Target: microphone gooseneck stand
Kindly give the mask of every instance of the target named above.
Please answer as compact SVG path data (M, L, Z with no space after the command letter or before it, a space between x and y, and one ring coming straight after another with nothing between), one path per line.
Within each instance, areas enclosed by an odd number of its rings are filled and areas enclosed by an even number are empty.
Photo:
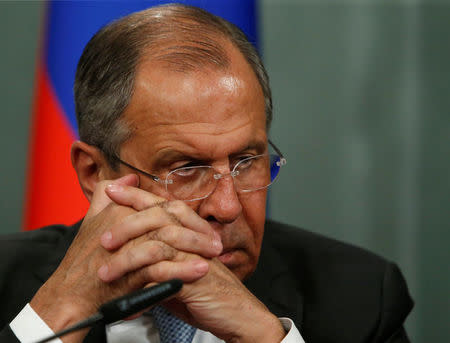
M121 297L112 300L100 306L97 313L84 320L79 322L68 328L62 330L44 339L38 341L35 343L44 343L65 335L94 325L98 323L108 324L126 318L159 302L175 294L181 289L183 284L181 280L177 279L173 279L148 288L141 289Z

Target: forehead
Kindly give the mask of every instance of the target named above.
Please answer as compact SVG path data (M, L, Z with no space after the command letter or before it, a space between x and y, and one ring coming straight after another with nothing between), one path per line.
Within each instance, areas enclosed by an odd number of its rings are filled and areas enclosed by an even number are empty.
M225 150L219 146L227 145L231 149L238 149L250 141L265 140L266 136L264 99L261 87L253 71L240 53L232 48L229 52L230 63L228 68L215 68L207 67L194 71L185 72L173 71L161 64L150 60L141 62L137 70L134 91L131 101L124 114L125 121L132 131L132 137L124 146L139 141L143 144L152 144L152 153L165 149L190 149L194 151L207 151L213 155L219 150Z

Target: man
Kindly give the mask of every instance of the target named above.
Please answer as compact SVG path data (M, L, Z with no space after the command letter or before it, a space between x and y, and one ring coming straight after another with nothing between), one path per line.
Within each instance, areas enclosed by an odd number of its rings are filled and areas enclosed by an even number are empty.
M80 60L75 81L75 101L81 140L73 144L71 158L82 188L91 205L83 221L72 228L52 227L3 239L0 292L4 309L1 316L2 342L31 341L71 325L95 313L99 305L113 298L170 278L180 278L186 283L176 296L148 314L106 328L107 342L180 342L180 338L165 338L166 330L169 335L181 332L195 342L282 342L374 342L408 342L402 324L412 306L404 281L396 267L364 251L297 229L265 220L266 190L286 161L277 147L268 141L267 133L271 118L272 107L267 75L255 50L239 30L227 22L199 9L180 5L168 5L133 14L105 27L90 40ZM89 332L85 330L63 337L64 342L97 342L105 339L105 327L97 327ZM181 327L168 331L162 323L166 320Z

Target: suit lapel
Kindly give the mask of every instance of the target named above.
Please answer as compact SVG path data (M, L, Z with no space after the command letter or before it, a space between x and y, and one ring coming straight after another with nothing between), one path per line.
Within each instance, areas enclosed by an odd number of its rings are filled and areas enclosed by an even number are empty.
M52 275L64 257L73 240L78 232L81 224L81 221L68 228L62 236L59 242L55 245L51 251L49 251L46 259L46 263L41 264L33 271L35 276L43 283Z
M279 253L270 243L269 237L265 237L259 261L258 266L255 272L245 283L249 290L268 307L270 311L279 317L288 317L296 323L296 327L300 329L303 317L303 297L298 284L298 280L294 279L291 272Z

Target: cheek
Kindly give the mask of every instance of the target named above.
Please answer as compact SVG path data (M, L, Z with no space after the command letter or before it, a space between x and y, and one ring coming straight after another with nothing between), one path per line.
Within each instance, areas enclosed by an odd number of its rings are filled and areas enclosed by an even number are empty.
M247 258L246 263L240 266L240 267L233 271L239 279L243 280L253 273L256 268L258 262L264 231L266 198L266 190L261 191L241 194L240 199L243 211L242 221L245 221L245 228L241 227L241 233L246 232L245 236L247 253Z
M139 178L139 188L155 195L163 198L169 200L173 200L167 192L165 186L162 184L153 180L148 177L138 174Z
M245 193L240 196L240 199L243 211L243 215L246 222L253 236L254 245L253 245L259 256L259 250L262 240L264 228L266 208L266 200L267 190L263 190L255 192L249 193Z

